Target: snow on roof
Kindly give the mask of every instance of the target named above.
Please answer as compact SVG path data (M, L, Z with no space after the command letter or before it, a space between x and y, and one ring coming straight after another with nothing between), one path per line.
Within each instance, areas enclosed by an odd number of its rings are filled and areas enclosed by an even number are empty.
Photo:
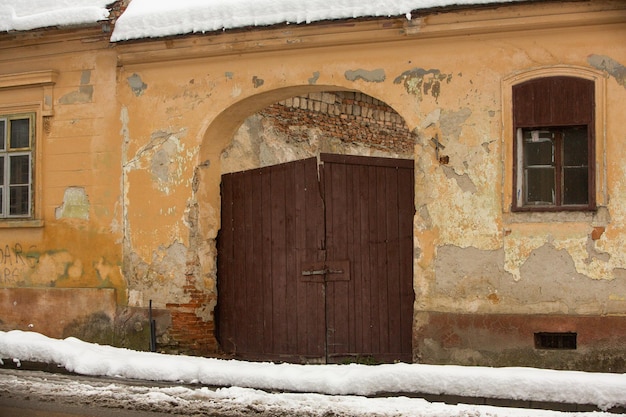
M305 1L293 0L133 0L117 22L111 39L113 42L141 38L158 37L220 30L253 26L264 26L283 23L308 23L325 20L386 16L400 16L405 15L410 19L411 12L416 10L455 5L469 5L510 2L519 0L309 0Z
M305 1L293 0L132 0L123 14L117 21L111 38L113 42L134 39L170 36L191 33L198 33L253 26L265 26L283 23L308 23L325 20L388 16L410 16L412 11L440 7L512 2L524 0L309 0ZM0 0L0 31L20 31L48 27L90 24L106 19L109 15L108 6L115 0Z
M46 27L90 24L107 19L110 11L105 7L113 1L110 0L0 0L0 31L22 31Z

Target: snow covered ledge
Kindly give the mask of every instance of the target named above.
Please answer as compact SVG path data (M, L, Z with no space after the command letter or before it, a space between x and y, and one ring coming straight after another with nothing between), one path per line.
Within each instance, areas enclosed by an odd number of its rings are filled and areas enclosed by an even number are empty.
M53 339L37 333L17 331L0 332L0 357L18 364L22 361L55 364L72 372L85 375L186 383L198 383L211 386L253 388L257 389L341 395L426 394L456 396L468 398L495 398L501 400L514 400L593 405L602 410L621 409L626 406L626 375L549 370L528 368L493 368L408 364L403 363L371 366L354 364L346 365L307 365L258 363L142 352L87 343L75 338Z

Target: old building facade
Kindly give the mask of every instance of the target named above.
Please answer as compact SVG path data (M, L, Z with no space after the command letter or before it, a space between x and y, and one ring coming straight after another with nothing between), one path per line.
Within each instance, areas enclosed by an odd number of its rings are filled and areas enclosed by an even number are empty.
M7 32L0 35L0 125L4 131L1 237L2 265L0 304L2 330L29 329L56 337L74 336L146 350L150 336L149 305L155 320L159 351L281 360L330 361L336 345L345 344L337 358L501 366L512 365L626 372L626 257L623 250L626 231L625 173L622 167L626 129L626 7L618 0L519 3L431 10L398 17L345 20L112 42L108 22L88 27ZM276 167L295 166L312 160L311 183L279 185L282 197L254 200L261 183L225 199L226 183L244 190L246 172L274 183ZM351 166L387 168L364 181L365 169L334 178L334 173ZM297 226L309 208L320 206L321 224ZM406 169L411 171L410 182L394 178L375 188L379 177ZM358 204L367 193L374 208L379 201L395 201L376 210ZM408 195L411 219L394 214ZM328 209L338 202L343 217L332 223ZM301 251L312 250L317 263L308 268ZM319 310L298 310L303 303L320 303ZM343 178L351 178L343 191L332 194ZM365 239L376 223L384 233ZM331 251L339 252L343 240L347 251L330 260ZM265 203L269 217L255 217ZM273 269L283 253L286 266ZM254 281L247 293L234 291ZM313 327L299 328L306 316ZM301 336L302 344L286 345Z

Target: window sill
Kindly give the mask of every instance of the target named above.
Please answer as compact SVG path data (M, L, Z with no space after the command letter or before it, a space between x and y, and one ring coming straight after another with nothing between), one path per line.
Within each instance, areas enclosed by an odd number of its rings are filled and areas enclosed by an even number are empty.
M44 226L44 221L40 219L33 219L24 220L14 219L8 219L6 220L0 220L0 229L19 228L40 228Z
M608 211L605 207L598 207L597 210L591 211L541 211L519 211L504 213L503 220L507 224L524 223L561 223L565 222L578 223L607 224L609 220Z

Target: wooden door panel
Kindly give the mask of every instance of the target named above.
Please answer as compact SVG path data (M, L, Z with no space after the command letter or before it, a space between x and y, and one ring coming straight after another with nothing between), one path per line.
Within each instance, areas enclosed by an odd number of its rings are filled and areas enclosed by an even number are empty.
M218 336L223 350L245 359L339 362L357 357L372 357L378 361L411 360L411 342L413 303L413 161L321 154L320 182L318 178L318 164L315 158L222 176L222 226L218 239Z
M218 336L223 350L245 359L280 359L297 361L323 358L325 354L324 288L300 279L300 263L305 259L318 260L323 254L319 246L323 240L323 204L319 192L316 158L306 160L243 172L224 175L222 179L222 225L218 239Z
M349 281L335 282L327 279L327 284L328 362L337 362L356 357L371 357L378 361L411 360L411 343L413 300L413 240L413 161L330 155L322 155L323 169L323 185L326 208L327 250L327 261L346 257L350 260L351 276Z

